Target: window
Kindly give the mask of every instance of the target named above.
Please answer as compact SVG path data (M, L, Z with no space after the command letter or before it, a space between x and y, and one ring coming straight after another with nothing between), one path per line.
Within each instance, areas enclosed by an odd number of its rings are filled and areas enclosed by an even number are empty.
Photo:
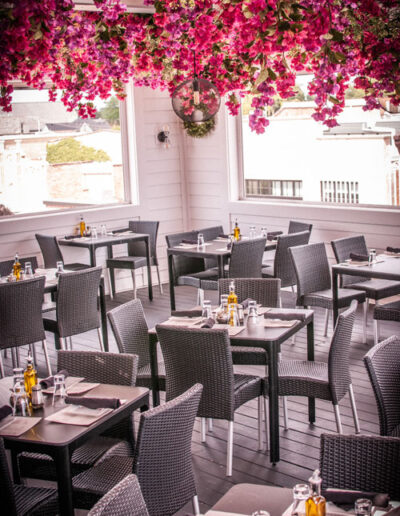
M120 122L120 104L116 97L112 97L107 101L94 101L98 116L94 119L80 119L75 111L68 111L61 101L49 102L47 89L39 91L27 88L21 88L14 91L12 111L7 113L0 111L0 203L6 207L5 213L19 214L123 203L128 202L130 197L124 176L128 171L123 167Z
M244 198L287 199L316 203L333 203L353 205L400 206L400 114L391 114L381 111L363 111L364 102L358 90L351 90L346 101L345 109L338 119L339 126L329 128L313 120L314 104L311 98L307 97L307 83L309 78L302 76L298 85L300 93L293 98L284 101L278 100L270 109L269 124L264 134L258 135L250 130L248 122L248 112L251 99L243 98L241 127L242 141L242 189Z

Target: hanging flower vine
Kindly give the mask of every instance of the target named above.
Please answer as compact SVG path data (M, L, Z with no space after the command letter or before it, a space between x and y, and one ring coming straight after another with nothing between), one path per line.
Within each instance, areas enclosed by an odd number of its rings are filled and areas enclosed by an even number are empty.
M249 122L252 129L261 134L269 123L265 113L276 97L287 98L293 96L296 73L310 73L314 77L309 86L309 94L313 96L316 104L314 118L329 126L336 125L336 118L343 109L346 90L351 83L365 91L365 109L378 108L380 98L389 98L394 105L400 105L400 8L397 0L160 0L145 2L154 5L155 14L128 14L121 0L93 0L99 11L86 12L75 10L73 0L42 0L36 3L29 0L1 0L0 6L0 105L4 111L10 111L13 90L12 81L18 80L38 89L51 83L50 99L55 100L55 90L62 90L62 100L69 110L78 109L80 117L95 116L93 101L96 96L106 98L114 92L122 99L125 83L132 79L135 85L166 89L171 93L178 84L193 75L192 55L195 50L198 73L216 85L221 95L227 95L226 103L231 114L238 114L241 97L251 93L252 101Z

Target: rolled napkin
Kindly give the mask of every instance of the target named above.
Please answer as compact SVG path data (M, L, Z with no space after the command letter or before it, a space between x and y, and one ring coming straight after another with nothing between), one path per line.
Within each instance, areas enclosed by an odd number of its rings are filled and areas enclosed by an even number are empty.
M215 322L214 319L210 318L208 318L201 326L201 328L205 328L210 329L214 326Z
M193 310L179 310L171 311L171 316L178 317L201 317L202 315L202 310L200 309L195 309Z
M49 389L49 388L54 386L54 375L41 380L40 379L40 384L43 389ZM66 378L70 375L69 374L67 370L61 370L57 373L55 374L60 375L64 375L64 378Z
M230 237L230 235L226 234L222 234L224 233L220 234L219 233L218 237L221 238L229 239Z
M11 406L7 405L3 405L5 406L0 407L0 421L2 420L11 414L12 414L12 410Z
M360 262L367 261L369 260L369 256L367 255L355 253L350 253L350 259L354 261L358 261Z
M256 301L250 298L248 298L246 299L240 303L245 311L246 308L247 310L250 301Z
M393 253L400 253L400 248L399 248L388 246L386 249L386 251Z
M80 405L90 409L106 408L110 408L115 409L121 406L121 401L117 398L103 398L97 397L99 398L89 397L68 396L64 399L66 404L71 404Z
M295 320L304 321L306 318L306 314L302 313L294 312L271 312L269 311L264 314L264 318L267 319L278 319L286 321Z
M181 243L195 245L197 245L197 240L183 239L182 239Z
M344 505L354 507L354 503L357 499L362 498L366 498L371 500L373 506L381 508L387 508L390 500L389 495L372 492L368 492L329 488L324 490L324 495L328 501L332 502L336 505Z
M74 239L79 238L81 238L81 235L79 234L77 235L65 235L64 238L66 240Z
M274 239L278 236L284 233L281 231L274 231L272 232L268 232L267 235L267 239L270 240Z

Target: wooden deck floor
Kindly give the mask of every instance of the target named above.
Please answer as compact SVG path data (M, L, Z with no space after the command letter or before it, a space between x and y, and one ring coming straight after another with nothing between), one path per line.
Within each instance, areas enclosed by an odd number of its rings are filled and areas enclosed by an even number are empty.
M233 477L225 478L226 444L227 421L214 421L213 432L209 433L205 444L200 442L200 422L196 421L193 438L192 452L201 509L204 513L234 484L244 482L292 487L297 482L307 480L319 462L319 438L321 433L337 431L331 404L320 400L316 401L317 413L316 423L310 427L307 417L307 400L302 398L288 398L290 429L285 431L281 420L281 461L274 467L269 461L268 455L257 450L257 408L255 400L243 406L235 414ZM368 327L368 345L362 343L361 311L357 317L353 335L351 351L351 372L362 433L377 434L379 430L376 406L371 387L362 360L364 355L373 344L372 327L372 318ZM149 328L169 316L169 303L168 288L165 284L163 297L159 292L158 287L154 287L154 302L148 302L146 289L139 290L138 294L143 303ZM323 311L317 308L315 318L315 350L316 360L326 361L330 340L323 337ZM283 345L282 350L283 359L306 359L306 334L304 330L298 334L294 345L289 342ZM195 289L188 287L180 287L176 289L177 299L177 308L189 307L195 305L196 299ZM98 349L97 335L94 331L74 339L74 349ZM344 432L353 433L354 429L349 400L347 395L340 405ZM114 300L108 300L108 310L132 298L131 292L119 293ZM384 323L382 327L382 338L399 332L399 326L394 323ZM263 368L255 366L251 367L240 366L240 371L252 374L263 374ZM294 296L290 293L283 292L283 306L294 306ZM52 361L55 365L56 356L51 335L49 333L48 343ZM182 516L192 511L190 503L177 514ZM116 351L116 346L110 330L110 351ZM11 365L9 357L6 361L7 374L11 374ZM208 297L214 302L217 294L213 291ZM42 361L38 368L40 373L45 373Z

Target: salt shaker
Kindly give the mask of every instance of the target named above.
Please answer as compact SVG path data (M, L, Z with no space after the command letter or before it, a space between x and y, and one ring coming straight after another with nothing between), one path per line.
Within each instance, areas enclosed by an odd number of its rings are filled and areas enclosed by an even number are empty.
M31 397L32 407L34 409L38 409L42 407L44 403L42 390L40 384L39 384L32 386L32 393Z

